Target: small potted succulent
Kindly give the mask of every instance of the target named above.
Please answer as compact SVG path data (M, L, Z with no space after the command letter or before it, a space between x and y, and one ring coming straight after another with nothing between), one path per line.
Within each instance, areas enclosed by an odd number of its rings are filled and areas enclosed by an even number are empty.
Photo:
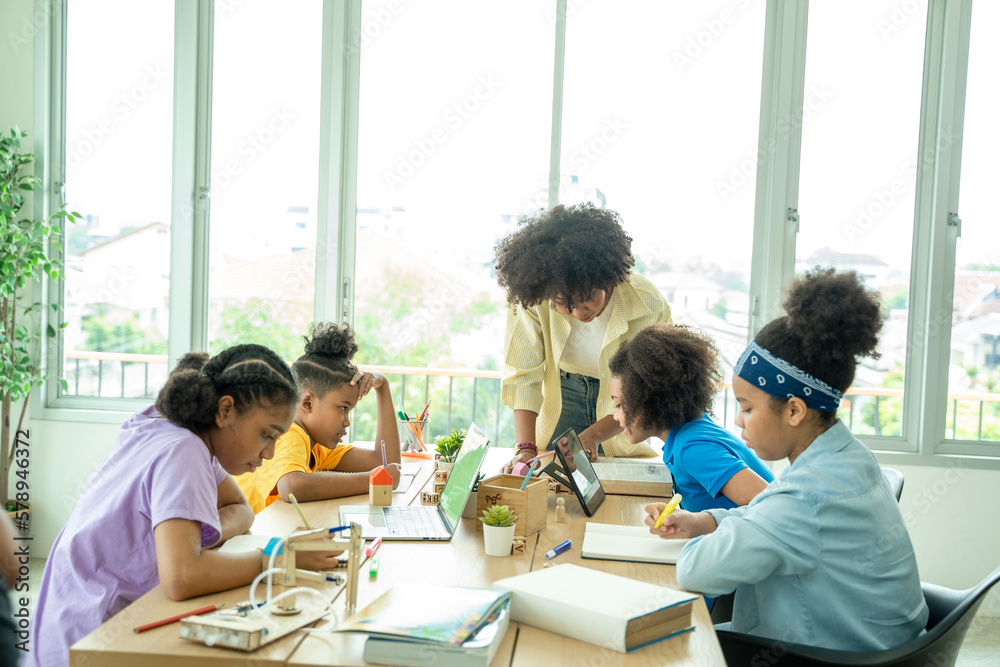
M483 510L483 516L479 518L483 523L484 542L486 554L490 556L508 556L512 552L515 524L518 518L507 505L495 505Z
M454 465L457 456L464 442L466 435L466 430L453 429L449 434L435 437L435 445L437 456L437 470L450 472Z

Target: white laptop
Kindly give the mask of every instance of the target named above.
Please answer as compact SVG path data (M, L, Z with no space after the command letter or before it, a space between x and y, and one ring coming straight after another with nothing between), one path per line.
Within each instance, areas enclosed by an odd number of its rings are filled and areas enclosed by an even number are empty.
M467 430L467 434L455 464L441 494L438 506L386 506L348 505L340 507L340 521L342 525L355 522L361 525L364 539L372 539L380 537L384 540L450 540L457 529L466 503L490 444L489 440L473 422Z

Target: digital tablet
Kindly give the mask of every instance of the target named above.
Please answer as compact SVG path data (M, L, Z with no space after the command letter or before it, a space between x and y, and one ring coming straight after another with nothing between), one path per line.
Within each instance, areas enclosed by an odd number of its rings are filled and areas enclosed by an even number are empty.
M586 516L591 517L602 503L605 497L605 493L594 469L574 429L569 429L552 441L552 447L555 451L565 476L565 482L562 478L558 481L568 484L579 500ZM565 446L557 444L563 438L567 438L568 442Z

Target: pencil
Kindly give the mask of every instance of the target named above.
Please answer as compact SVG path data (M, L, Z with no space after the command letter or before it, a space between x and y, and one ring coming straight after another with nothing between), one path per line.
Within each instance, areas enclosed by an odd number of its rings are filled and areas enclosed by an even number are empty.
M303 522L303 524L307 530L311 530L311 527L308 522L297 501L294 495L290 493L289 498L294 506Z
M212 605L183 613L167 618L136 627L134 630L135 633L139 633L176 622L186 617L205 614L216 610L225 606L223 602L222 604Z

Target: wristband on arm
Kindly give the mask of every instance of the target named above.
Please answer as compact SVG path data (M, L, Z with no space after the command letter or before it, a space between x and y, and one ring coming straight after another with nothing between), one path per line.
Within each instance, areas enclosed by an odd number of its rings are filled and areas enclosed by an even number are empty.
M515 455L519 454L525 450L529 450L537 452L536 444L532 442L523 442L521 443L517 443L515 447Z

